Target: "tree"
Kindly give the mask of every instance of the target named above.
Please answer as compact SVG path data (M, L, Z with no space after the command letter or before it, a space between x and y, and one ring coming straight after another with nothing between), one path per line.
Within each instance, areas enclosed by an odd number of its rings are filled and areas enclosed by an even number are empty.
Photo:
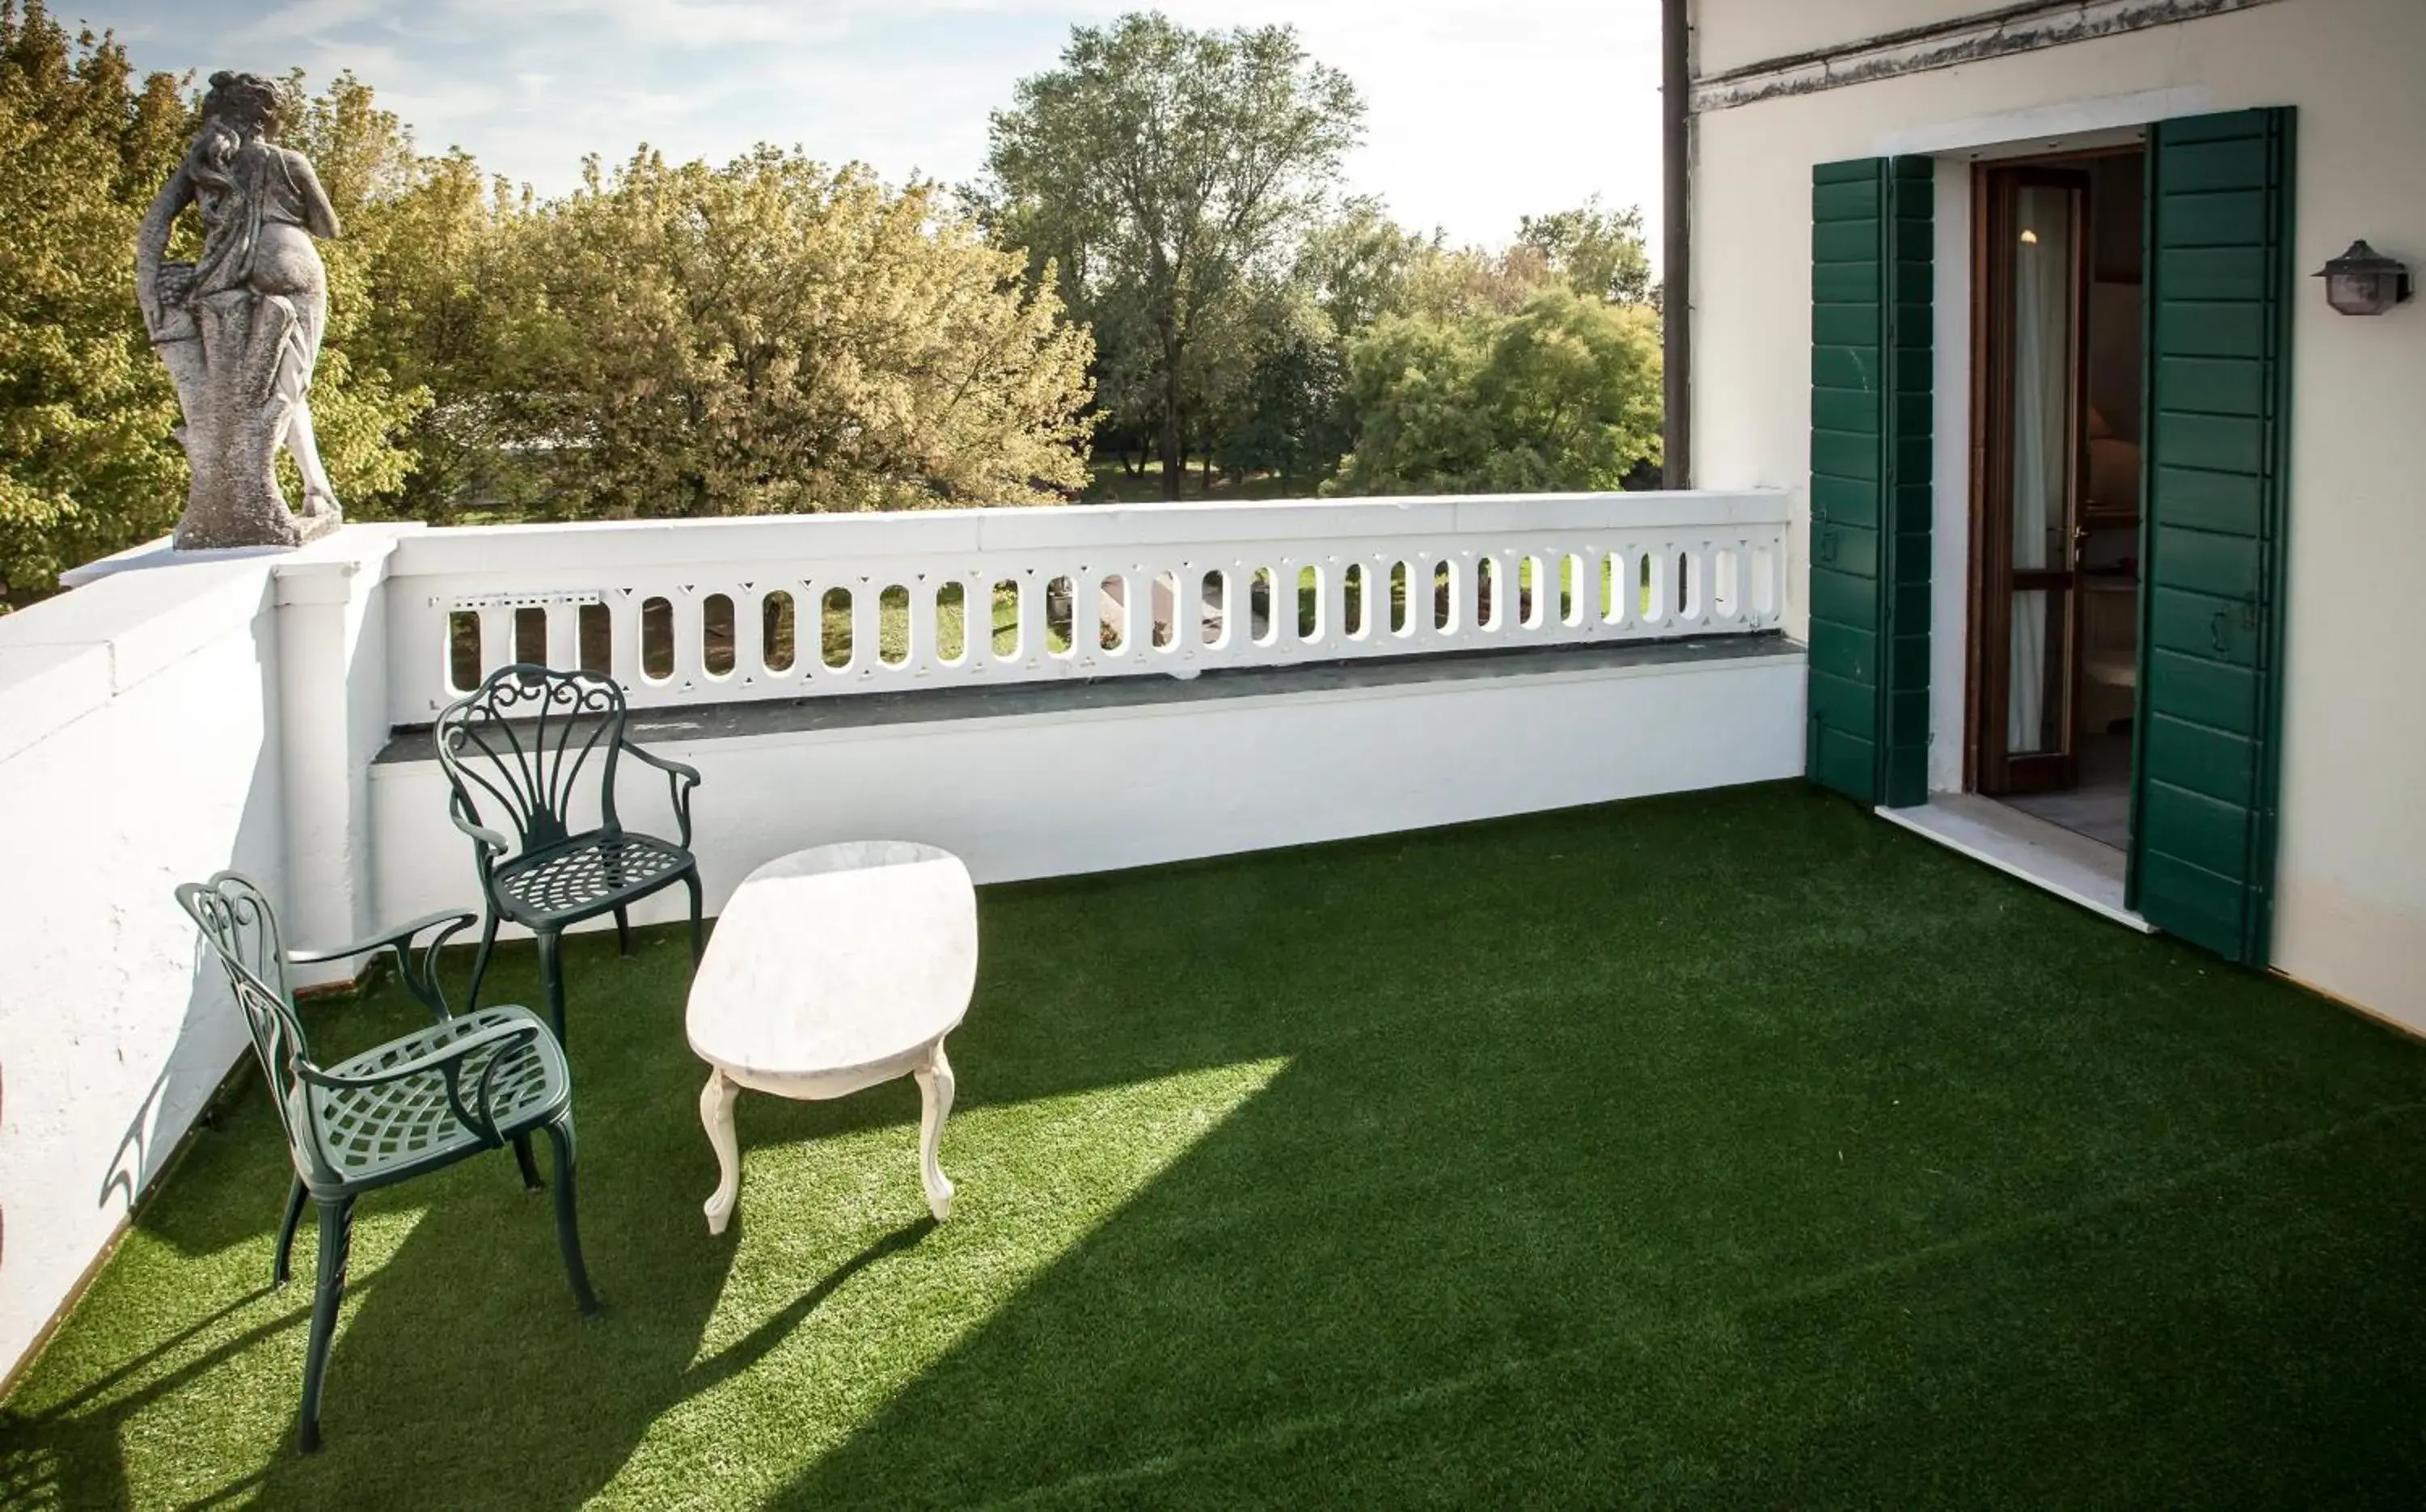
M1256 274L1282 275L1301 235L1327 201L1343 156L1361 132L1362 104L1344 74L1308 59L1287 25L1197 33L1156 14L1128 14L1108 27L1076 27L1058 69L1019 81L1013 108L994 115L986 180L969 194L1005 244L1027 248L1034 268L1057 267L1065 301L1096 325L1107 369L1129 368L1140 377L1137 398L1153 404L1165 495L1175 499L1190 404L1209 395L1203 333L1236 314ZM1113 336L1143 347L1137 355L1108 342Z
M1447 321L1412 316L1387 317L1350 347L1349 400L1361 428L1336 489L1350 493L1575 491L1618 489L1638 463L1658 456L1660 418L1659 347L1656 318L1648 310L1580 297L1561 282L1542 286L1513 316L1480 313Z
M8 603L22 603L51 590L59 571L166 531L182 508L186 470L171 433L179 413L171 381L150 349L132 285L133 235L145 208L184 153L187 113L172 77L155 73L137 86L125 53L112 38L69 34L34 0L20 8L0 3L0 219L12 233L0 240L0 591Z
M400 190L367 208L369 313L357 345L404 389L426 391L433 397L401 438L414 463L394 503L397 512L436 523L461 518L517 518L545 512L546 479L525 441L534 428L526 390L533 330L542 318L544 273L535 263L536 201L530 191L484 176L471 156L458 150L442 156L416 158Z
M1310 292L1341 337L1363 330L1383 315L1404 312L1408 279L1420 263L1439 253L1439 233L1429 240L1399 225L1375 198L1358 197L1344 202L1336 215L1314 226L1295 257L1294 280Z
M287 79L286 137L314 161L346 228L346 236L323 249L333 287L330 344L366 381L396 437L399 457L409 459L371 497L347 499L349 510L362 515L378 507L439 523L467 513L518 517L538 507L542 485L517 445L523 340L540 301L526 251L532 198L485 175L461 149L434 157L420 155L409 127L377 105L373 89L348 72L340 74L324 95L311 97L299 72Z
M1539 255L1551 272L1566 280L1578 293L1620 304L1653 304L1655 300L1642 212L1636 205L1613 212L1603 208L1596 195L1580 207L1543 216L1521 217L1517 245Z
M1274 473L1286 483L1318 481L1334 469L1348 446L1345 351L1328 313L1308 289L1285 286L1260 300L1247 344L1247 369L1231 393L1212 450L1212 460L1230 474Z
M537 211L526 265L540 284L518 370L526 448L548 473L557 512L623 517L864 509L1057 501L1083 484L1089 337L1067 322L1050 286L1029 290L1022 257L988 247L972 222L940 206L930 185L889 192L858 165L832 171L800 155L763 147L720 169L700 162L671 166L644 148L607 179L592 161L582 191Z
M1529 249L1515 247L1496 253L1478 247L1451 248L1438 242L1422 249L1407 268L1397 301L1399 313L1432 321L1456 322L1485 315L1512 316L1553 279L1545 260Z

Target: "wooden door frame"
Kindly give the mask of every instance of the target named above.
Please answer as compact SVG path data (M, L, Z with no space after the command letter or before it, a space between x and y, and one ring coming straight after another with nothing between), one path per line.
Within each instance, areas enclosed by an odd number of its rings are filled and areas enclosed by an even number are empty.
M2013 758L2001 751L2003 732L1990 730L1989 712L2007 708L2009 667L2001 649L2010 641L2010 589L1992 610L1988 589L1992 580L2000 582L2011 555L2010 508L2013 388L2010 362L2010 277L2008 210L2001 186L2037 175L2081 193L2073 273L2075 321L2067 459L2069 510L2078 514L2086 468L2085 394L2089 310L2094 243L2091 188L2078 176L2078 166L2091 161L2143 154L2144 143L1974 164L1971 185L1972 262L1968 555L1963 761L1963 788L1975 793L1993 775L2002 792L2030 791L2009 780ZM2066 592L2062 722L2067 733L2062 757L2025 756L2022 761L2057 762L2056 775L2077 770L2082 619L2081 590L2076 581ZM2070 559L2078 574L2078 541Z

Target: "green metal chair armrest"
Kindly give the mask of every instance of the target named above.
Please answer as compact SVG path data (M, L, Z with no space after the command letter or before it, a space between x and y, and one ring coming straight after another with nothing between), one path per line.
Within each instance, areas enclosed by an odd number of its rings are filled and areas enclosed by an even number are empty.
M314 964L349 958L384 949L394 953L401 977L409 990L442 1021L453 1018L438 975L439 952L449 938L477 920L478 914L468 911L440 909L375 937L328 951L287 951L284 961L291 965ZM432 928L437 932L415 949L414 940Z
M680 844L687 850L692 843L692 821L689 807L690 791L702 782L701 774L688 764L655 754L627 739L620 742L623 750L644 764L666 773L669 777L670 797L680 827Z
M384 932L344 946L324 950L291 950L285 953L288 964L316 964L364 955L382 948L408 947L422 931L440 925L448 925L452 926L437 938L442 941L456 931L477 921L478 913L465 910L438 910Z
M449 801L448 815L451 822L476 843L476 854L484 872L493 859L511 852L512 844L505 835L479 824L466 813L462 797L459 793Z
M441 1048L380 1070L375 1075L335 1075L309 1063L299 1063L296 1069L300 1081L312 1086L331 1091L364 1091L435 1071L442 1079L448 1101L458 1118L493 1147L503 1143L492 1102L493 1080L517 1043L534 1042L544 1029L539 1020L526 1016L495 1022L461 1037ZM476 1090L478 1112L464 1098L461 1086L461 1064L474 1054L495 1046L482 1070Z

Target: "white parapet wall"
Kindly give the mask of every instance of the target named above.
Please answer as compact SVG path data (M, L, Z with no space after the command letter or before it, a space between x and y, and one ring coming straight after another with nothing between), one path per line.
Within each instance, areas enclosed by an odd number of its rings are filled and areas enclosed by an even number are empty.
M696 847L711 913L754 866L794 848L851 838L927 841L959 854L981 883L1099 871L1795 776L1803 765L1803 659L1800 647L1771 638L1757 654L1561 668L1561 655L1519 658L1491 675L1339 685L1088 709L1008 713L715 737L650 736L651 748L698 767ZM470 844L444 819L447 787L436 761L390 761L373 767L371 810L379 897L398 916L477 900ZM618 779L618 806L627 826L671 833L666 784L660 775L626 762ZM683 905L677 889L634 911L640 920L671 920Z
M279 721L280 670L270 562L252 558L114 576L0 619L0 833L8 837L8 862L0 867L0 1370L11 1369L113 1237L247 1042L218 972L198 958L194 932L170 898L174 884L231 866L274 879L283 872L284 824Z

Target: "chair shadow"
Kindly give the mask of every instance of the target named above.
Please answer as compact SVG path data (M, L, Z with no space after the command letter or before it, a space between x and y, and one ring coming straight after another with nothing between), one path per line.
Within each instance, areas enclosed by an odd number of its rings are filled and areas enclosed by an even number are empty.
M132 1495L120 1470L116 1447L124 1424L146 1407L184 1389L232 1359L287 1332L300 1330L308 1317L309 1292L287 1289L287 1311L218 1343L101 1409L92 1407L116 1387L141 1375L146 1367L177 1354L186 1344L221 1323L280 1294L266 1284L207 1312L67 1396L37 1412L0 1411L0 1508L131 1504ZM364 1283L365 1292L377 1285L375 1277Z
M485 1155L397 1190L426 1211L381 1270L379 1289L352 1306L332 1353L323 1411L324 1448L309 1457L283 1451L255 1481L263 1505L307 1505L394 1496L533 1509L579 1506L609 1484L659 1416L750 1370L796 1333L848 1281L922 1243L938 1227L930 1215L881 1231L737 1340L703 1358L701 1347L752 1217L748 1186L727 1234L707 1235L698 1204L715 1182L715 1160L698 1121L697 1088L705 1072L686 1048L680 1022L687 970L624 976L609 936L572 937L566 954L584 1250L605 1310L596 1321L577 1321L566 1295L543 1197L513 1192L510 1158ZM1052 963L1009 949L980 977L979 1006L954 1044L963 1058L955 1118L976 1109L1254 1058L1283 1037L1270 1009L1193 1021L1185 1002L1159 1010L1159 1021L1076 1058L1046 1025L1070 986ZM906 1080L828 1102L752 1097L738 1124L744 1152L915 1122L916 1092ZM427 1424L432 1402L480 1403L479 1428L453 1436L444 1464L398 1467L389 1424ZM501 945L483 1002L531 1002L538 987L533 951ZM679 925L634 931L643 963L687 947ZM494 1341L477 1353L433 1350L432 1334ZM296 1255L299 1279L311 1264L309 1225ZM905 1166L904 1200L918 1200Z
M750 1221L747 1202L725 1235L707 1234L698 1203L714 1182L714 1158L697 1120L698 1068L681 1039L679 997L615 993L638 985L619 973L611 939L587 935L568 943L582 1244L604 1312L580 1320L569 1300L545 1194L517 1191L510 1156L487 1154L397 1190L425 1208L416 1226L380 1269L378 1288L352 1304L333 1352L322 1415L325 1446L309 1457L283 1451L254 1481L263 1505L314 1505L394 1496L454 1505L579 1506L606 1488L659 1415L759 1363L854 1277L918 1245L937 1225L928 1215L881 1232L740 1338L703 1358L700 1351ZM811 1106L765 1100L743 1122L745 1150L888 1120L864 1098ZM444 1463L398 1467L389 1424L427 1424L439 1403L480 1403L479 1428L452 1437ZM532 952L501 948L484 1001L518 1001L536 985ZM636 931L636 954L687 951L680 925ZM309 1233L298 1248L299 1279L311 1264Z

